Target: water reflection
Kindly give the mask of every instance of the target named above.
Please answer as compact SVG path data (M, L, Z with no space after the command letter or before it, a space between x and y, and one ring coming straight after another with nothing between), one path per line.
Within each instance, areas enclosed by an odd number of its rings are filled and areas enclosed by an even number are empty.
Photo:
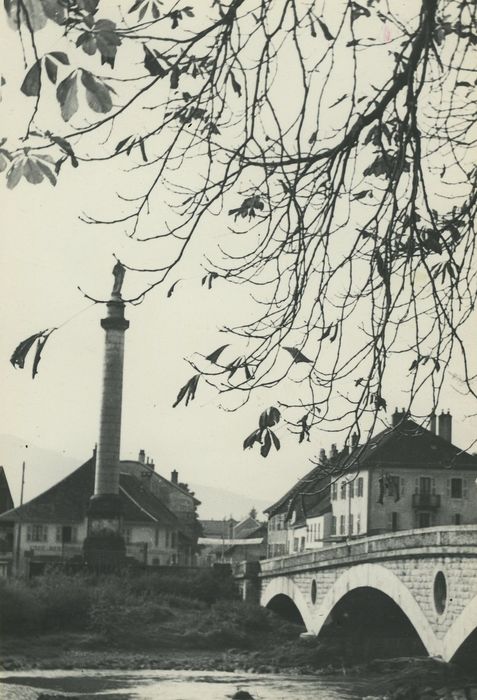
M297 677L240 673L146 670L126 672L91 671L41 671L4 673L0 678L2 682L0 693L2 700L36 700L41 693L50 695L64 693L81 696L83 700L104 695L105 700L136 700L230 700L238 690L246 691L256 700L356 700L362 697L350 681L321 677Z

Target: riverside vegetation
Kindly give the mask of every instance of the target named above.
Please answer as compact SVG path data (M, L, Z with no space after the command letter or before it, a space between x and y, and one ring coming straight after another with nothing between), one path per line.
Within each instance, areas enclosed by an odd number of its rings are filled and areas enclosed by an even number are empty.
M417 689L439 688L446 690L472 684L472 677L455 666L430 659L409 658L415 651L408 640L367 639L334 629L316 639L299 639L303 626L282 619L272 612L257 605L240 600L233 579L229 576L208 569L193 571L132 572L112 575L67 574L52 570L43 576L27 581L17 579L0 581L0 668L11 670L30 668L91 668L120 669L145 668L304 673L342 673L360 678L372 676L389 697L404 698L421 697ZM447 696L427 694L428 698Z

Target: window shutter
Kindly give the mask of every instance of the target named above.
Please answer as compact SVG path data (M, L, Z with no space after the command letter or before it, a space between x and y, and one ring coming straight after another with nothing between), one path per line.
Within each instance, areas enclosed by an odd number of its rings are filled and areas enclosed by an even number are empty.
M468 496L468 483L467 479L463 479L462 481L463 493L463 498L467 498Z
M451 496L451 479L447 479L447 497L450 498Z
M57 526L56 529L56 541L57 543L62 541L62 528L61 526Z
M436 478L432 477L431 482L431 492L434 496L436 492L435 479Z
M418 494L419 492L419 478L416 478L415 481L415 493Z

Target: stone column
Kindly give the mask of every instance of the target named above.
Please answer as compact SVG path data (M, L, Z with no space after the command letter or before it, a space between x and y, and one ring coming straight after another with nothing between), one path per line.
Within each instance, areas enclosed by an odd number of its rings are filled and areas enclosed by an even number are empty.
M124 304L116 284L107 307L107 316L101 320L101 325L105 331L105 344L103 370L103 380L99 438L97 446L94 494L90 501L90 530L107 528L118 531L120 527L120 518L121 514L119 492L119 475L123 373L124 343L124 334L130 323L124 318Z

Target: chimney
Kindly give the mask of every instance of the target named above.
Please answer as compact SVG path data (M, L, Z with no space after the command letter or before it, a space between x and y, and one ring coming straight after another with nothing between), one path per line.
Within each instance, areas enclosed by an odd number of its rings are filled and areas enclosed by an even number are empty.
M337 447L335 443L334 442L331 446L330 455L330 459L334 459L338 456L338 452Z
M171 483L178 485L178 471L174 469L171 473Z
M397 426L405 419L406 413L405 409L403 408L400 412L396 407L395 411L392 416L392 427L396 427Z
M104 519L115 521L113 527L119 529L121 512L119 493L119 467L121 424L124 348L124 334L130 323L124 318L124 303L121 296L121 288L125 273L125 269L118 260L113 270L114 282L110 300L106 303L107 315L100 321L105 333L101 410L100 417L100 428L96 459L94 494L89 501L90 527L95 530L94 520L98 520L98 527L104 527Z
M321 448L319 454L319 460L322 464L323 463L326 461L326 453L324 449L325 448Z
M342 451L343 456L348 456L349 454L349 447L347 443L346 442L343 446Z
M448 410L446 415L443 410L438 418L439 436L445 440L450 443L452 442L452 416Z
M437 434L436 417L436 415L434 411L430 414L429 418L430 420L430 424L429 431L435 435Z
M358 446L359 440L358 434L355 432L354 431L351 437L351 446L352 448L356 448Z
M140 448L138 456L138 460L141 464L145 464L146 462L145 450Z

